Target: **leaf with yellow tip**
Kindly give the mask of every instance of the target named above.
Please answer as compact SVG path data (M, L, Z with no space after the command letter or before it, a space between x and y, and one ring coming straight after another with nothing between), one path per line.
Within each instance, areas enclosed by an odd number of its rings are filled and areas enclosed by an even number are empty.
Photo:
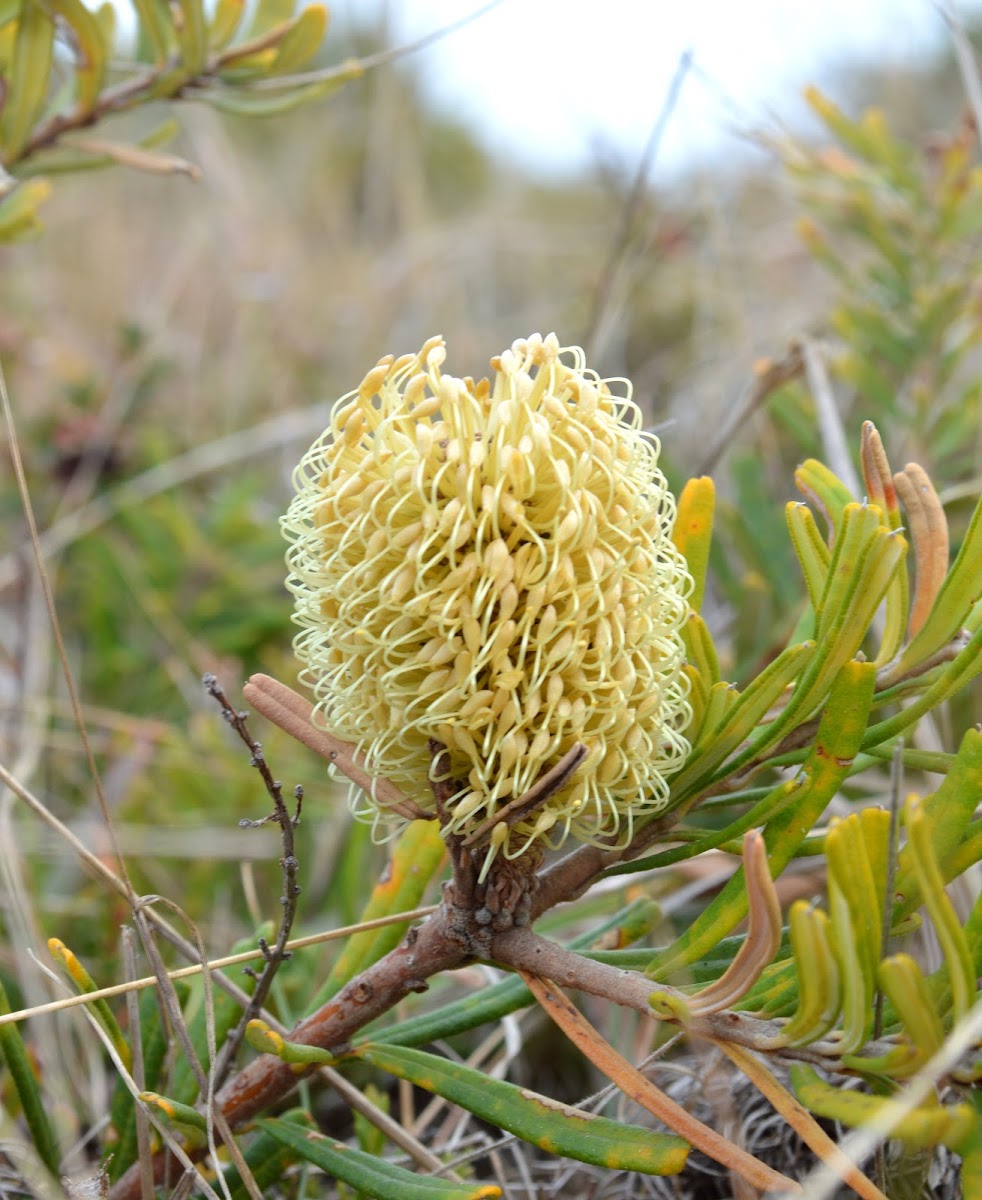
M151 1091L140 1092L140 1100L164 1116L171 1123L184 1129L202 1133L207 1130L207 1122L204 1115L191 1106L174 1100Z
M838 963L832 949L830 923L826 913L804 900L799 900L792 905L789 915L792 952L797 975L798 1003L795 1013L780 1032L778 1042L792 1046L807 1045L825 1036L833 1026L841 1008L841 984Z
M715 504L715 487L713 479L707 475L688 480L678 498L676 516L672 537L674 543L686 560L694 585L690 601L691 608L697 613L701 611L710 554Z
M856 503L856 498L851 494L845 484L824 464L814 459L807 459L796 469L794 478L797 487L813 507L822 513L829 525L831 531L829 541L833 543L840 527L843 511L848 503Z
M305 67L321 48L328 26L328 11L325 5L316 2L305 7L278 44L275 58L269 69L269 75L293 73Z
M358 1048L358 1058L445 1099L488 1122L552 1154L560 1155L614 1170L635 1171L651 1175L674 1175L684 1167L690 1145L682 1139L601 1117L555 1101L465 1065L416 1049L372 1043Z
M875 669L871 663L851 662L841 670L833 685L810 753L799 773L806 783L793 802L776 814L765 826L771 876L775 878L783 871L848 774L865 729L875 684ZM647 973L660 981L706 955L745 918L748 909L742 869L735 872L722 889L675 942L661 951L647 968Z
M797 1097L816 1115L839 1121L848 1126L872 1129L913 1146L931 1147L940 1144L957 1147L974 1126L974 1112L969 1104L945 1105L927 1102L910 1111L898 1100L864 1094L857 1091L838 1088L824 1081L813 1068L801 1063L794 1063L790 1069L791 1082Z
M328 1065L336 1061L335 1056L329 1052L318 1047L288 1041L261 1019L250 1020L246 1027L245 1037L250 1046L262 1053L270 1054L291 1065Z
M76 988L79 994L98 991L97 985L75 954L60 940L60 939L52 937L47 942L49 952ZM130 1048L110 1007L104 998L92 1001L91 1009L105 1031L124 1066L129 1070L131 1065L131 1053Z
M819 531L811 510L803 502L789 502L786 506L786 518L793 547L801 565L812 608L816 614L820 611L822 597L825 591L830 559L830 552Z
M909 954L896 954L884 959L879 965L879 982L894 1008L903 1030L920 1052L917 1065L923 1064L940 1049L945 1036L942 1022L919 964Z
M976 998L976 971L966 937L944 885L944 881L932 848L930 825L921 800L916 795L907 799L904 812L910 854L914 871L920 885L924 904L930 915L948 967L952 994L952 1008L954 1019L959 1022L967 1013Z

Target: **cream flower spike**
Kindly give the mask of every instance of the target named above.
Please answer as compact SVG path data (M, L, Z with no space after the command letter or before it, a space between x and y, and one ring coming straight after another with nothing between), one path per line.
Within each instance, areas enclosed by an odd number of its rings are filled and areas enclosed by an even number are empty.
M681 635L692 581L671 539L676 504L657 465L660 444L640 430L641 418L626 381L604 381L587 368L580 348L561 349L555 336L532 335L491 360L493 379L477 381L441 373L447 351L441 337L430 338L417 355L383 358L359 386L333 406L330 427L306 454L293 476L297 493L283 522L300 634L294 639L304 681L316 693L315 721L364 752L371 773L391 780L432 812L430 738L449 748L452 778L461 781L444 831L465 836L528 788L578 742L590 753L565 786L522 822L495 826L489 853L517 858L535 842L556 847L570 835L583 842L627 843L635 817L660 812L669 799L666 779L689 753L684 731L690 717ZM386 823L392 818L357 790L352 805Z

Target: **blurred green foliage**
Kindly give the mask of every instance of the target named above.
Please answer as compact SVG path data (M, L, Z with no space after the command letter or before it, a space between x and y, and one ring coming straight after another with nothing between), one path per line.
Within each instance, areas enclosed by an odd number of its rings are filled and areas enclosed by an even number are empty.
M175 897L221 949L279 912L275 830L234 831L236 820L264 816L267 800L198 684L204 670L217 671L230 690L257 668L292 681L289 612L277 526L296 449L318 431L318 402L348 388L381 353L415 344L439 327L474 357L475 375L487 350L537 326L585 338L601 263L628 186L608 168L572 181L530 180L490 158L466 131L425 111L410 71L376 71L330 104L271 127L189 111L181 134L170 120L110 113L122 136L118 147L30 149L39 128L99 108L114 33L108 4L95 14L23 0L0 8L0 76L29 82L0 125L9 183L0 205L0 236L13 240L38 231L37 208L47 199L47 239L2 251L0 338L42 527L104 504L95 529L68 536L49 559L71 659L137 888ZM723 269L703 249L718 212L691 194L648 196L635 242L636 266L601 358L604 374L629 374L653 423L670 413L677 424L662 435L670 471L681 481L700 454L706 421L749 373L750 351L777 355L783 337L817 323L832 344L830 371L853 449L860 418L874 418L895 458L915 457L945 487L963 485L946 506L957 552L976 493L980 422L977 362L982 185L969 126L919 146L892 133L881 114L851 119L816 93L811 96L833 146L786 145L783 161L796 188L794 213L752 180L742 181L728 219L763 234L736 238L721 257L758 300L738 319L744 293L718 286ZM810 391L798 380L771 393L752 430L735 435L722 467L705 616L715 639L721 682L753 680L792 638L807 607L781 504L795 457L816 454L817 421ZM146 99L176 95L217 54L222 69L191 91L223 108L257 110L321 95L321 83L283 92L257 86L317 51L323 26L261 3L241 38L276 36L248 56L235 49L236 6L220 3L204 27L194 7L145 4L134 72L153 77ZM81 823L95 806L69 713L52 675L28 578L18 500L8 476L1 491L11 632L3 645L10 676L3 759L37 750L36 785L63 819ZM350 825L320 763L279 734L258 729L276 773L305 784L303 929L354 921L385 858L364 827ZM38 929L64 937L102 983L117 977L118 927L128 914L59 847L31 845L23 822L21 867ZM306 417L310 429L280 442L263 425L252 450L225 467L206 464L134 503L119 503L135 480L267 418ZM951 1026L953 951L926 984L907 968L886 1016L895 1031L905 999L926 1032ZM336 960L335 950L306 950L282 971L273 1001L285 1023L300 1015ZM405 1017L436 1013L459 1049L470 1053L488 1013L469 1024L452 982L440 981ZM793 1015L800 997L790 937L751 995L762 1011ZM935 737L949 767L963 730L979 719L979 697L967 688L936 713ZM97 1117L79 1071L59 1095L62 1142ZM17 989L26 959L12 904L0 916L0 973ZM176 171L179 177L106 182L53 177L85 163ZM617 914L628 885L568 916L570 938ZM719 837L754 801L738 795L733 808L692 813L700 836ZM840 800L883 794L887 766L869 756L865 778L844 780ZM162 139L180 136L206 171L200 195L186 195L188 159L161 155ZM690 967L702 984L725 972L738 944L729 937ZM803 1076L794 1082L806 1104L848 1122L843 1104ZM760 253L796 216L806 252ZM533 1070L572 1088L559 1056L528 1051ZM861 921L856 902L840 920L838 951ZM378 1156L378 1132L358 1123L359 1146ZM685 865L646 888L659 894L675 889ZM3 1095L11 1112L33 1109L29 1082L21 1098ZM303 1154L283 1152L281 1128L275 1179ZM68 87L51 74L59 53L69 54ZM861 990L874 986L877 962L856 968ZM51 1151L35 1102L34 1144ZM671 932L645 927L637 936L661 946ZM200 995L188 1001L187 1017L202 1031ZM147 1007L146 1038L159 1031L159 1013ZM890 1073L860 1062L880 1088ZM634 1035L610 1017L611 1037ZM72 1062L88 1061L73 1034ZM811 927L801 945L824 945Z

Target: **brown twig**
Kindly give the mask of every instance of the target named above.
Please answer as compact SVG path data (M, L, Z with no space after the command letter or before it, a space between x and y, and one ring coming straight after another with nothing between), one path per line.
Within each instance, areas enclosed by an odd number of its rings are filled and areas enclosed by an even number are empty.
M425 990L430 976L463 966L470 958L469 948L450 933L445 910L441 909L419 928L412 930L398 947L370 967L288 1035L290 1040L330 1050L341 1050L356 1032L388 1011L411 992ZM216 1102L229 1127L237 1128L290 1092L307 1073L272 1056L262 1054L231 1079L219 1095ZM110 1200L139 1200L139 1168L135 1164L116 1184L110 1194ZM156 1181L163 1179L170 1159L160 1154L154 1164Z
M241 823L253 827L273 821L279 826L283 851L280 861L283 877L281 900L282 913L275 942L270 947L264 938L258 939L264 962L249 1003L223 1045L214 1069L214 1086L219 1087L227 1074L242 1042L248 1022L261 1012L277 971L292 954L287 946L296 915L300 886L298 882L299 866L295 851L295 831L300 819L303 793L299 785L295 792L297 805L294 815L290 814L283 799L281 783L273 777L260 744L251 736L246 723L246 714L234 709L214 675L206 674L203 680L207 693L219 703L224 718L249 750L252 764L259 772L274 806L272 814L257 821L246 820Z

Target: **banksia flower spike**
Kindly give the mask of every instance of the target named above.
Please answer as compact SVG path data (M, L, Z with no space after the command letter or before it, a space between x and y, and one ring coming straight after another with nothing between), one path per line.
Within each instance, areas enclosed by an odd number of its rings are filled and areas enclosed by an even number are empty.
M304 680L316 694L315 721L359 747L372 774L390 779L432 812L430 738L447 746L456 790L444 831L465 836L523 793L579 742L589 751L578 771L542 807L514 825L494 824L488 861L498 852L515 859L537 841L555 847L569 835L586 842L627 842L636 816L658 812L668 803L667 777L689 752L684 732L689 716L681 637L692 580L670 537L676 506L657 464L658 442L640 431L641 415L628 394L618 396L585 365L583 353L534 334L492 359L493 379L456 378L441 371L447 353L442 338L429 339L417 355L382 359L356 390L336 402L329 428L304 457L295 474L296 496L284 520L299 634L294 642ZM378 807L360 791L353 800L378 817Z

